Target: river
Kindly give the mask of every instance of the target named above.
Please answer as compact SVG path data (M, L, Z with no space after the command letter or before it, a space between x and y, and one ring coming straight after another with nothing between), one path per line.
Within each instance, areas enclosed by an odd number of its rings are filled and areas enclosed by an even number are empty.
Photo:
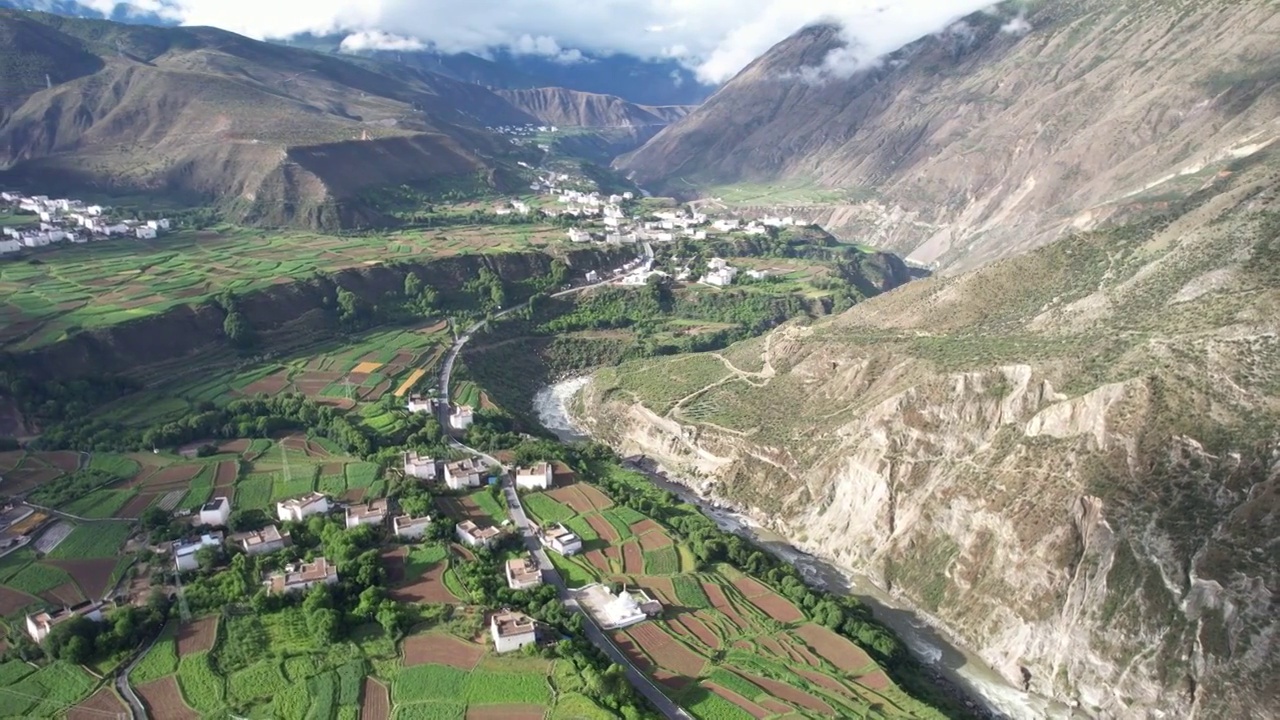
M651 482L697 506L722 529L750 539L779 558L799 568L811 585L831 592L853 596L871 608L875 617L899 636L918 659L943 675L997 716L1021 720L1083 717L1062 703L1027 692L1011 684L972 653L960 647L915 610L888 594L865 578L842 569L792 546L787 539L762 527L748 517L716 505L686 486L649 473ZM591 439L572 421L567 405L590 380L580 376L546 387L536 394L534 405L540 422L564 443Z

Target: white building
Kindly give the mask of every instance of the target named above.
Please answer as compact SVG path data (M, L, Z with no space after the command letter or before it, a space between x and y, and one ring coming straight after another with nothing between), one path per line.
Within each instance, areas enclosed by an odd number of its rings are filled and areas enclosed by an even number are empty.
M505 564L505 572L509 588L516 590L521 590L539 586L542 582L541 571L535 558L531 556L510 559Z
M66 607L52 612L44 611L26 616L26 630L34 642L39 643L45 639L56 625L78 616L82 616L94 621L100 622L102 618L100 607L97 603L86 603L73 608Z
M477 460L473 458L468 458L445 464L444 477L446 486L453 490L463 490L471 488L480 487L482 483L482 474L487 472L487 468Z
M388 513L388 502L386 498L379 498L368 503L349 506L345 511L345 524L347 529L352 529L364 525L380 525L384 523Z
M285 571L271 574L263 583L273 595L306 590L316 585L325 584L334 584L339 580L336 568L323 557L318 557L313 563L292 564L286 567Z
M198 569L199 563L196 556L198 551L206 547L221 547L223 537L221 533L211 533L203 535L197 540L185 543L180 541L174 542L172 546L175 564L178 571L188 571Z
M303 496L289 499L277 503L277 510L278 518L284 522L296 522L304 520L308 516L327 513L330 509L329 498L320 492L312 492Z
M708 285L719 287L725 287L732 284L737 274L737 269L730 267L725 267L716 270L712 270L702 277L702 282Z
M662 605L640 589L624 590L616 595L606 586L599 584L585 586L573 592L581 607L587 610L602 628L608 630L619 629L631 626L662 614Z
M419 539L423 537L431 524L432 519L429 515L418 518L413 518L407 515L393 518L393 527L396 537L403 539Z
M464 405L460 405L455 408L449 417L449 424L452 429L463 431L470 427L474 421L474 411L472 407Z
M436 403L435 398L419 395L410 395L406 408L411 413L435 413Z
M435 480L437 476L437 464L434 458L422 455L415 451L406 451L403 455L403 470L405 477L411 477L426 480Z
M712 223L713 227L720 232L729 232L735 230L739 227L739 221L736 219L720 219Z
M495 614L491 619L491 632L496 652L504 653L516 650L536 642L536 623L531 617L518 612L508 610Z
M553 477L553 469L549 463L543 462L530 467L520 467L516 469L515 481L517 488L532 490L546 489L552 485Z
M466 520L456 525L455 533L460 542L472 547L491 547L500 533L499 529L491 526L479 527L474 521Z
M231 512L231 504L227 497L216 497L201 506L199 513L199 521L201 525L216 526L226 526Z
M561 525L557 524L545 530L540 537L544 546L564 556L574 555L582 550L582 541L578 536Z
M20 251L23 247L22 243L14 239L5 239L0 241L0 254L12 253Z
M157 236L157 232L155 228L145 227L139 227L135 229L136 237L139 239L155 239Z
M570 242L577 243L585 243L591 241L591 234L587 231L574 228L570 228L567 232L568 237Z
M163 218L156 220L151 220L147 221L147 226L153 230L162 231L168 231L170 228L170 220Z
M273 525L260 530L250 531L232 535L229 540L250 556L267 554L284 549L289 544L290 538L288 533L282 534L277 526Z

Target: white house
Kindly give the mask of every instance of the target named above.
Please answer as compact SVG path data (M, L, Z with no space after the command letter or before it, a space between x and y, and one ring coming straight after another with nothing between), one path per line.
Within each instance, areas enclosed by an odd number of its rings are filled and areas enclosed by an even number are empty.
M379 498L368 503L349 506L345 512L345 524L347 529L352 529L364 525L380 525L385 522L388 512L388 502L386 498Z
M729 232L735 230L739 227L739 221L736 219L720 219L712 223L713 227L720 232Z
M491 526L480 527L473 521L467 520L457 524L455 533L460 542L472 547L491 547L500 533L499 529Z
M407 410L411 413L435 413L436 403L435 398L415 394L410 396L406 406Z
M157 232L155 228L148 227L144 226L145 227L139 227L135 229L136 237L139 239L155 239L157 236Z
M159 231L166 231L170 229L170 220L163 218L156 220L150 220L146 223L149 228Z
M4 240L0 240L0 254L3 254L17 252L21 250L23 246L21 242L13 239L6 239Z
M291 539L288 533L282 534L277 526L272 525L263 529L235 534L228 539L238 546L247 554L252 556L266 554L278 551L285 548Z
M82 616L94 621L101 622L102 616L99 603L85 603L75 607L66 607L52 612L44 611L26 616L26 630L34 642L39 643L45 639L56 625L78 616Z
M460 405L455 408L449 417L449 424L451 428L461 431L467 429L473 424L474 418L474 411L472 407L464 405Z
M433 480L437 478L437 464L434 458L422 455L415 451L406 451L403 455L403 470L405 477L411 477L426 480Z
M445 464L444 471L445 484L449 489L456 490L479 487L482 482L482 473L487 471L487 468L474 458L468 458L450 463Z
M552 467L549 463L543 462L530 467L517 467L515 478L516 486L521 489L534 490L546 489L552 485L553 475Z
M526 556L519 558L509 559L505 565L506 578L509 588L516 590L521 590L539 586L542 582L541 572L536 560L531 556Z
M218 526L226 526L231 512L231 504L227 497L216 497L201 506L199 513L199 521L201 525Z
M339 580L336 568L323 557L318 557L313 563L292 564L286 567L285 571L271 574L263 583L272 594L279 594L305 590L320 584L334 584Z
M393 527L396 537L403 539L419 539L424 536L431 523L432 519L430 516L424 516L416 519L406 515L393 518Z
M491 632L496 652L504 653L516 650L536 642L536 623L534 619L522 613L508 610L495 614L491 619Z
M85 208L84 211L87 215L95 217L103 214L104 210L103 206L95 205L90 205Z
M737 269L730 267L725 267L718 269L709 271L701 280L705 284L718 287L725 287L732 284L737 274Z
M27 233L22 236L22 242L24 246L32 248L47 246L50 242L47 235L42 233Z
M557 524L550 527L541 533L541 539L544 546L564 556L574 555L582 550L582 541L578 536L561 525Z
M591 234L587 231L575 228L571 228L566 232L571 243L585 243L591 241Z
M199 550L206 547L221 547L223 537L221 533L209 533L201 536L198 540L187 542L178 541L173 543L173 552L175 564L178 571L186 571L198 569L199 563L196 556Z
M318 492L312 492L302 496L285 500L277 503L277 515L282 522L301 521L307 517L316 514L323 514L329 512L330 506L328 496Z

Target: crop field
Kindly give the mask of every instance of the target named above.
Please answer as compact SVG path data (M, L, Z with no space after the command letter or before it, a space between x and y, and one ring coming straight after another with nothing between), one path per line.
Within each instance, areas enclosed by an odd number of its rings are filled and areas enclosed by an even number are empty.
M459 595L450 588L446 580L448 569L447 552L440 546L422 546L411 549L403 546L383 553L382 557L390 581L394 586L389 595L396 601L453 604L459 602Z
M645 589L665 605L662 618L613 633L620 648L649 673L678 702L698 718L758 718L795 714L846 717L866 716L877 705L886 717L909 716L913 703L858 646L806 617L802 610L771 587L726 565L695 572L692 552L659 523L631 509L613 505L609 497L594 486L580 484L522 496L526 507L538 518L554 518L584 537L584 554L570 558L549 555L570 586L621 581Z
M563 231L551 226L459 226L445 230L411 231L372 237L336 237L304 232L227 228L214 231L177 231L149 241L132 239L46 249L39 254L40 263L5 263L0 270L0 342L10 349L25 349L60 340L72 328L89 329L157 313L179 304L196 304L226 288L241 292L269 286L282 278L302 279L316 270L328 271L365 266L393 259L418 259L464 253L513 251L559 241Z
M36 670L18 660L0 665L0 717L51 718L63 717L67 707L75 705L88 698L98 683L95 679L79 667L63 661L56 661Z
M49 553L48 558L71 560L95 558L113 558L117 556L125 541L133 530L129 523L104 521L79 525Z

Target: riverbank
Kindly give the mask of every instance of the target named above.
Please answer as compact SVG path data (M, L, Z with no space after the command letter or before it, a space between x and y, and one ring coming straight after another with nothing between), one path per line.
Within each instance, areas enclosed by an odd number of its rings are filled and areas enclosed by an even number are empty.
M1025 691L1012 685L978 658L957 645L916 609L905 605L864 578L794 547L789 540L766 529L747 515L701 495L689 485L681 482L651 462L638 462L636 469L643 471L651 482L696 506L722 529L748 539L777 557L798 567L812 586L834 593L852 596L868 606L879 621L894 631L921 662L935 674L942 686L953 689L957 695L980 703L990 717L1022 719L1081 717L1064 704ZM544 388L536 394L534 406L540 422L563 442L590 440L590 436L575 423L570 409L573 399L590 381L585 377L577 377Z

